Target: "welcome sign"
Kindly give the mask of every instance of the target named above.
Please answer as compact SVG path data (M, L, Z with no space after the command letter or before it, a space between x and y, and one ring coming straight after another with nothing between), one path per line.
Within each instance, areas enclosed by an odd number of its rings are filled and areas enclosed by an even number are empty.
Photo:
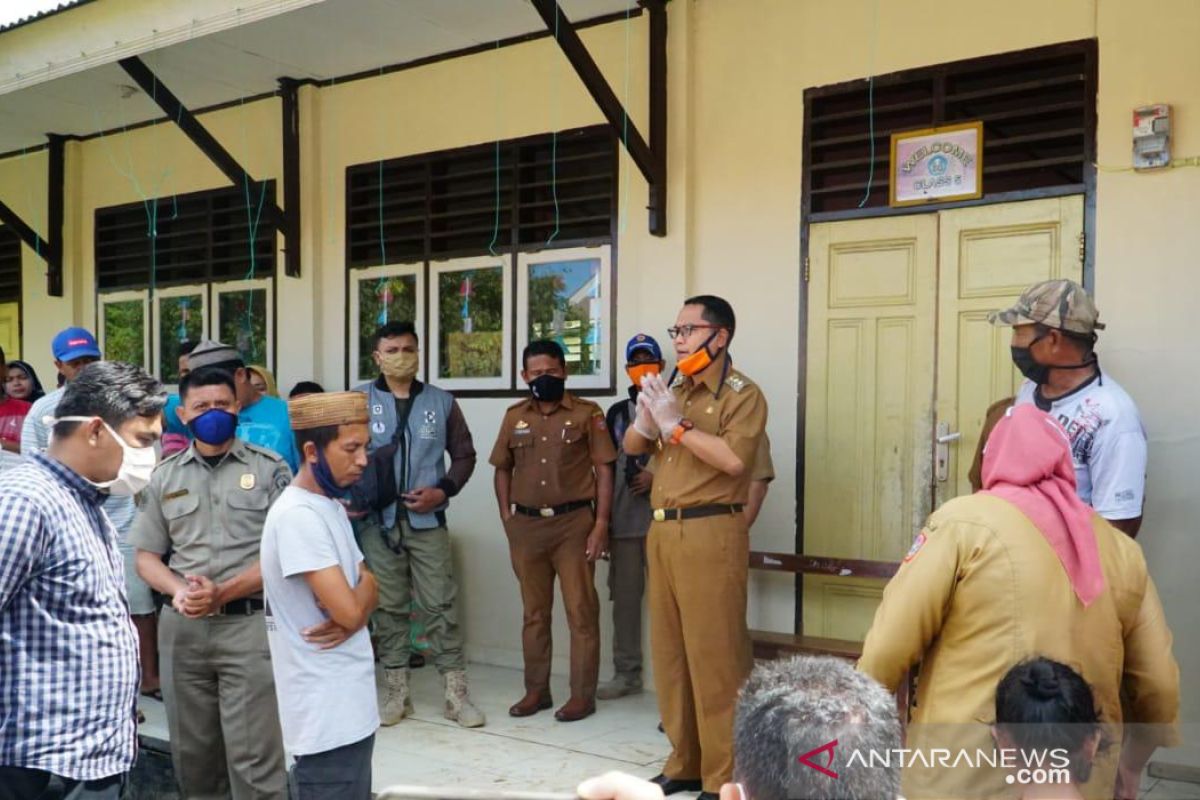
M891 135L889 205L894 207L979 198L982 194L982 160L983 126L981 121L893 134Z

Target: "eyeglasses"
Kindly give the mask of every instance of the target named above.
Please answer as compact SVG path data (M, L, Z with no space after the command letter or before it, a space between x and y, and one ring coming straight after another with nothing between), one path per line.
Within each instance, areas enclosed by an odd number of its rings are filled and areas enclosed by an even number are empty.
M681 336L684 338L690 338L693 332L700 329L720 329L721 326L711 325L688 324L669 328L666 331L671 339L675 339Z

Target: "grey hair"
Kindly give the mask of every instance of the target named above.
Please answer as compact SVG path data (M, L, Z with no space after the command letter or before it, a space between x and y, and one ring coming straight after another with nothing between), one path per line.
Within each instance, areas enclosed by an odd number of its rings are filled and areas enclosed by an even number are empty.
M161 414L167 400L167 395L161 383L140 367L128 363L101 361L86 366L66 386L55 413L55 417L99 417L115 430L134 417L152 417ZM74 422L57 422L54 428L54 435L61 438L70 435L80 423Z
M870 760L871 751L883 754L901 748L901 732L895 700L883 687L842 659L804 656L760 664L753 671L741 691L736 712L734 736L735 780L742 784L750 800L802 800L808 798L893 799L900 795L899 762L890 767L875 766ZM799 758L837 739L830 770L839 774L836 780L800 762ZM812 762L824 766L829 763L828 751L809 757ZM851 752L858 750L866 763L849 764Z

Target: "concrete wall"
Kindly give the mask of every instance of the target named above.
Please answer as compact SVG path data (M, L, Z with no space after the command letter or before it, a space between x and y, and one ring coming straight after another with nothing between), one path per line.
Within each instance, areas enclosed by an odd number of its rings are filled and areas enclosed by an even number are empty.
M1200 722L1200 618L1191 571L1200 554L1188 499L1200 444L1200 424L1188 405L1199 389L1189 325L1200 288L1200 227L1193 218L1200 199L1200 174L1187 168L1146 175L1112 170L1129 165L1131 108L1147 102L1173 103L1176 155L1200 156L1200 128L1195 80L1200 73L1200 5L1190 0L1155 0L1153 18L1139 0L1016 0L1005 3L859 0L678 0L670 5L670 236L659 240L646 234L645 185L635 171L622 209L616 330L619 342L640 329L662 336L685 293L710 292L728 296L742 317L734 349L739 366L761 383L771 402L770 430L779 475L752 538L755 548L790 550L794 542L798 302L800 294L799 221L803 88L913 67L1097 36L1101 64L1096 285L1099 305L1109 326L1100 346L1105 365L1141 404L1151 441L1148 503L1142 540L1167 607L1185 680L1184 719ZM544 40L345 85L302 91L305 191L304 278L278 280L280 307L312 326L292 325L278 341L279 385L308 377L341 386L347 349L344 319L344 169L351 164L595 123L601 117L552 43ZM474 657L511 665L519 664L519 600L495 512L487 457L506 399L463 401L481 456L481 468L452 509L469 646ZM91 221L94 207L139 199L131 181L122 176L125 136L73 145L69 153L70 307L44 298L44 286L33 280L26 287L26 353L34 356L53 330L70 320L92 324ZM162 126L129 134L135 172L144 185L170 168L167 192L220 186L219 176L175 131ZM584 39L618 92L624 84L629 35L630 110L645 132L646 19L585 30ZM205 117L225 145L262 177L279 176L278 138L257 132L278 129L277 100ZM751 609L753 625L788 630L792 624L792 582L755 577ZM23 165L0 160L0 194L19 204ZM557 667L565 667L565 625L559 613ZM27 252L26 277L42 269Z

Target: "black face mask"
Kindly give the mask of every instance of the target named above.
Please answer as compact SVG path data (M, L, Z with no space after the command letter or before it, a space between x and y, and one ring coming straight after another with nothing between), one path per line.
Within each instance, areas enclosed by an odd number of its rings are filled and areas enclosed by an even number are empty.
M1038 362L1033 355L1030 347L1023 347L1011 346L1012 361L1022 375L1035 384L1040 386L1048 381L1051 368Z
M1097 363L1097 359L1093 356L1081 363L1072 365L1049 366L1038 362L1032 353L1032 346L1045 337L1037 337L1026 347L1011 346L1012 361L1022 375L1038 386L1045 385L1048 381L1052 370L1057 369L1071 370L1091 366Z
M533 380L529 384L530 391L536 400L544 402L557 402L561 400L565 391L565 379L544 373Z

